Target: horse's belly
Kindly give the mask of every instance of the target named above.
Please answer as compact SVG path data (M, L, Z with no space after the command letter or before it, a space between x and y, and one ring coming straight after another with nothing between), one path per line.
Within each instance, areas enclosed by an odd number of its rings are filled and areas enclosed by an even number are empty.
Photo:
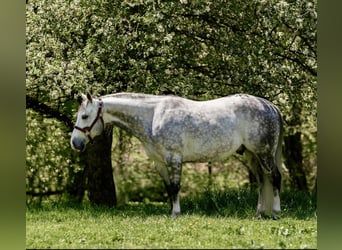
M202 140L194 138L193 140L189 140L184 146L183 155L183 162L197 162L218 161L225 160L238 149L241 144L240 140L212 140L210 139Z
M229 152L216 152L214 153L210 152L206 154L201 152L199 153L185 154L183 157L183 162L199 162L218 161L222 161L228 158L233 152L233 151Z

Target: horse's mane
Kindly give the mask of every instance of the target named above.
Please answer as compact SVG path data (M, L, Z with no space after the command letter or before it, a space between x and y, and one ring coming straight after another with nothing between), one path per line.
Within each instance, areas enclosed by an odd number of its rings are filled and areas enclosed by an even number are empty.
M121 92L122 93L109 94L102 97L105 98L111 97L120 98L130 98L137 99L154 98L158 98L162 97L162 96L147 94L137 93Z

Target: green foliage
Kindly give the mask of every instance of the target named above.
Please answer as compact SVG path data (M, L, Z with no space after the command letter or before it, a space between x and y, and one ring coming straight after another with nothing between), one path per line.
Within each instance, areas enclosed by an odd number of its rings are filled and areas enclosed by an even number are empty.
M317 45L317 0L276 1L270 0L206 1L202 0L192 1L139 1L74 0L66 1L29 0L26 5L26 85L27 95L41 103L53 108L71 120L78 107L76 100L79 92L89 90L96 95L100 95L122 91L131 91L158 94L174 94L200 100L208 99L240 92L244 92L265 97L279 106L286 120L286 136L301 130L305 166L308 179L313 182L316 170L317 62L316 43ZM67 139L58 142L47 139L54 138L55 131L63 131L61 137L68 138L67 130L59 122L55 130L48 128L48 124L42 123L46 132L45 138L38 127L28 125L29 136L27 154L28 176L34 176L43 165L64 175L71 171L65 171L70 156ZM126 166L120 173L128 176L126 185L141 197L146 195L131 183L140 183L147 190L150 185L149 178L153 180L151 184L161 187L160 182L155 182L154 174L150 163L143 158ZM28 124L38 117L28 112ZM114 161L120 157L114 152ZM38 141L45 141L38 148ZM42 187L50 184L35 184ZM60 183L65 183L66 175ZM40 162L37 166L36 157Z
M267 219L259 220L255 218L255 208L251 201L256 202L258 195L241 190L227 193L209 192L194 195L184 199L183 214L176 219L172 219L168 213L168 204L154 203L130 203L115 209L85 205L79 206L57 203L50 203L37 207L28 207L26 215L27 219L26 228L26 248L33 248L184 248L240 248L244 249L253 248L317 248L317 219L312 212L315 208L315 203L311 203L307 195L299 192L296 194L295 207L291 202L283 204L287 209L281 219L275 221ZM290 201L293 194L283 194L285 202ZM214 200L217 207L211 204Z
M30 1L27 9L28 21L27 26L28 90L41 84L33 80L38 78L45 85L53 88L40 93L54 95L66 95L90 88L96 93L108 93L121 90L158 93L169 92L184 96L205 97L220 96L239 91L252 93L273 98L280 93L299 95L294 88L300 86L307 89L305 95L315 91L316 61L316 3L308 1L297 1L293 3L282 1L276 4L271 1L236 1L232 2L220 1L182 1L178 2L140 1L115 1L111 3L104 1L55 1L53 5L48 1ZM310 96L304 96L309 101Z
M68 144L69 138L66 132L56 120L45 118L33 111L27 110L26 137L26 192L32 195L42 193L58 193L64 190L65 187L68 183L70 174L78 170L77 165L72 160L76 158L72 154Z

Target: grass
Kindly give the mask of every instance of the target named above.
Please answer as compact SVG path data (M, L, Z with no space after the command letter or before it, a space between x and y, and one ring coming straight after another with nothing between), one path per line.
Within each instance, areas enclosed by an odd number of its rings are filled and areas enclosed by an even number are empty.
M317 220L315 216L316 202L310 195L299 193L292 193L283 194L283 215L279 220L259 219L254 218L257 195L246 191L236 191L228 193L207 192L194 196L186 197L181 201L182 215L175 219L170 218L168 203L130 203L116 208L94 207L87 204L78 205L65 203L55 203L51 202L40 206L31 206L27 208L26 218L26 248L33 248L186 248L302 248L317 248Z

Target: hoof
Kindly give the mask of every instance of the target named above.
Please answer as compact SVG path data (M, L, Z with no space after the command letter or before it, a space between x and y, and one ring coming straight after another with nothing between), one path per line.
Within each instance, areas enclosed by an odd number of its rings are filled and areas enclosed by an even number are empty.
M274 215L273 213L272 218L273 220L277 220L280 219L279 215Z
M173 219L175 219L180 215L179 211L178 213L174 213L174 211L171 215L172 220Z
M261 219L271 219L276 220L280 219L280 218L279 214L271 214L257 213L256 218L260 220Z
M256 216L260 218L268 218L272 216L272 214L269 210L269 212L267 212L264 210L259 210L258 212L257 210Z
M279 211L277 210L273 210L272 217L273 220L277 220L280 219L280 209Z

